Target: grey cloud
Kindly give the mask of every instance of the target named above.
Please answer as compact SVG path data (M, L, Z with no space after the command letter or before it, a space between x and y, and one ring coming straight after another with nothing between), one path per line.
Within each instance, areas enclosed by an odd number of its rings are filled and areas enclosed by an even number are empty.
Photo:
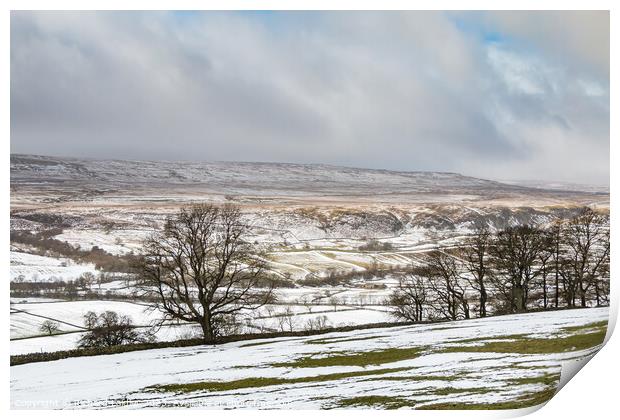
M609 111L609 86L603 51L587 55L578 43L557 53L547 52L551 41L538 40L538 32L525 31L513 22L544 26L547 39L566 37L567 29L533 13L512 18L501 15L474 15L480 25L498 27L517 42L496 46L458 28L449 14L430 12L384 12L280 13L268 20L242 13L205 12L183 20L164 12L13 12L11 18L11 148L12 152L99 157L104 158L317 162L405 170L443 170L493 178L535 178L608 183ZM490 48L498 48L509 60L498 64L489 59ZM533 82L537 89L519 89L519 79ZM561 160L553 159L556 148L562 148ZM584 170L572 170L577 161ZM595 37L604 37L604 27Z

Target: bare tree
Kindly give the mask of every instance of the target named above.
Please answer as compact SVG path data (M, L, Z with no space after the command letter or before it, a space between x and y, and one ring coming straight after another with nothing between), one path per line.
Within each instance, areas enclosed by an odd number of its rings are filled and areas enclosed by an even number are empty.
M570 292L570 306L575 306L575 299L578 298L582 307L587 305L587 293L591 287L596 285L601 273L609 258L609 238L608 219L604 216L587 207L582 213L568 222L564 230L564 241L566 245L566 256L561 274Z
M80 286L81 287L87 290L89 290L93 287L91 286L96 283L96 278L93 273L89 272L84 272L86 273L81 274L79 278L77 280Z
M576 307L576 299L578 294L577 283L578 285L578 280L573 269L573 265L571 261L567 258L563 258L559 264L559 271L561 279L562 290L562 294L568 308Z
M440 317L446 319L455 320L463 318L470 319L469 303L466 294L466 286L461 280L462 272L455 256L441 251L431 251L426 258L426 266L420 268L420 274L426 278L431 290L431 299L430 304Z
M290 306L287 306L284 311L278 314L277 317L278 324L280 331L284 332L285 331L290 331L290 332L294 331L296 323L294 319L295 315Z
M392 314L395 318L408 321L417 322L423 321L425 314L428 295L428 286L425 282L425 277L421 275L419 270L412 266L409 270L400 277L397 289L393 292L388 301L388 305L392 307Z
M610 246L610 233L608 229L602 239L601 248L607 250L606 256L601 263L596 277L595 278L595 297L597 306L605 305L609 305L610 281L610 256L609 252Z
M324 315L320 316L316 316L314 319L308 319L303 328L307 331L320 331L325 329L329 327L328 317Z
M305 295L300 298L300 303L305 307L307 311L311 313L313 308L313 305L311 299L307 296Z
M328 302L334 309L334 311L337 311L338 306L340 303L340 301L338 297L334 295L333 295L329 298Z
M540 229L525 225L510 227L498 232L492 252L493 256L493 265L496 270L497 274L494 278L495 285L508 300L508 309L512 312L526 311L530 286L534 285L533 281L539 274L538 258L544 246L544 238Z
M488 298L486 283L488 282L489 272L488 261L492 240L491 233L485 228L480 228L470 237L466 241L464 245L460 250L459 255L465 268L467 276L466 278L472 288L478 292L479 298L479 316L484 318L487 314L487 310L486 306Z
M562 251L561 247L562 243L562 239L563 225L562 221L555 221L547 231L548 248L550 255L554 281L554 307L559 308L560 278L560 269L562 257Z
M543 304L544 309L548 309L549 303L548 278L553 271L555 267L554 257L556 253L556 246L553 228L541 231L542 246L537 258L538 266L538 278L535 282L535 285L539 287L542 292Z
M143 279L143 286L148 290L154 290L158 297L157 308L165 314L166 319L173 319L200 324L205 342L211 341L219 334L218 325L240 311L255 310L273 300L272 287L257 287L264 282L263 276L267 268L265 260L251 243L245 240L249 232L248 226L242 223L239 207L228 205L221 207L203 204L181 209L177 215L167 219L163 230L145 241L139 271Z
M45 320L41 325L39 329L42 333L49 335L52 335L60 331L59 324L56 322L49 320Z

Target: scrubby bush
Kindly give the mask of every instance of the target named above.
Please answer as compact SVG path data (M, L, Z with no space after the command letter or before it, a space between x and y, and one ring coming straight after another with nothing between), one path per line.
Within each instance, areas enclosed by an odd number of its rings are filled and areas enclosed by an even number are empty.
M389 251L394 249L393 245L388 242L381 242L375 239L371 239L366 242L367 243L358 247L359 251Z
M89 331L78 341L78 348L105 347L118 346L118 345L134 343L146 343L154 341L154 335L149 331L140 331L134 326L130 317L125 315L120 315L113 311L106 311L99 314L89 311L84 316L85 325Z

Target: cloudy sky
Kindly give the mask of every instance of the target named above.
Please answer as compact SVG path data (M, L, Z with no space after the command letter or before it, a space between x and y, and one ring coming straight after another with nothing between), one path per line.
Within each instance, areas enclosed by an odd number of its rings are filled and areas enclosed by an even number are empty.
M388 169L451 171L494 179L530 179L609 184L609 14L603 12L84 12L13 12L11 16L11 152L81 157L162 160L224 160L320 163Z

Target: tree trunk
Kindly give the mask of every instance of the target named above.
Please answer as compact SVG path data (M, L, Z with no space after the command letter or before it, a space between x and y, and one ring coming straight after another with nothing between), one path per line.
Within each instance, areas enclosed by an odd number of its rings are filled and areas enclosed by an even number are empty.
M486 290L482 284L481 283L480 298L480 317L486 317L486 308L487 294Z
M417 322L421 321L421 308L419 303L415 303L415 312L414 319L415 317L415 322Z
M583 282L580 282L580 291L581 305L582 307L586 307L586 292L583 286Z
M203 334L203 341L206 343L210 343L214 341L215 337L215 335L213 329L212 321L210 317L210 316L205 314L205 315L202 321L201 326Z
M555 308L557 309L559 305L559 265L558 260L559 250L557 246L556 247L556 255L554 256L555 262L555 289L554 300Z
M525 310L524 299L524 291L522 286L514 286L513 289L513 306L517 313L518 312L522 312Z

